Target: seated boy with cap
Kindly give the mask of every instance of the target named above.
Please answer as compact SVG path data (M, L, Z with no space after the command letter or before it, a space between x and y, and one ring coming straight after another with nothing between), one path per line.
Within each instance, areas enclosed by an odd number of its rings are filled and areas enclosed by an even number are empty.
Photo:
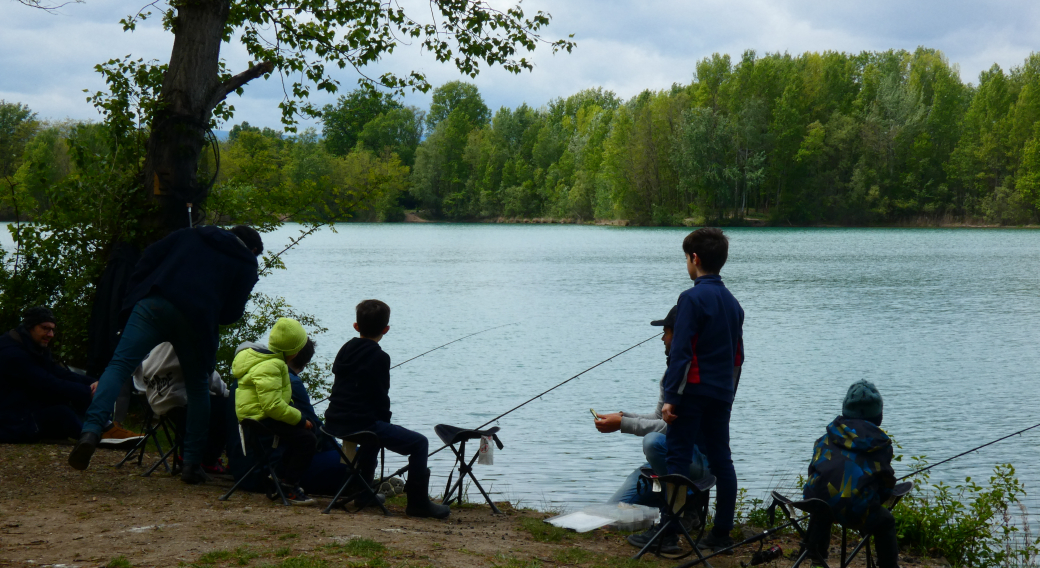
M830 507L831 520L815 514L810 518L808 544L813 560L826 560L828 553L832 519L846 527L874 536L878 568L896 568L898 559L898 545L893 514L882 505L891 495L895 482L894 471L891 465L893 454L892 441L879 427L883 417L883 399L874 385L863 379L850 386L843 403L842 413L827 426L827 433L816 441L803 496L826 501Z
M232 371L238 382L235 398L235 407L238 420L250 419L257 420L279 438L279 445L285 450L278 469L279 480L271 480L282 484L284 492L290 503L298 505L314 503L299 486L301 478L308 468L315 451L317 442L312 423L302 417L301 411L291 406L292 392L288 366L307 344L307 334L300 323L290 318L280 318L272 328L267 349L257 346L244 349L234 357Z

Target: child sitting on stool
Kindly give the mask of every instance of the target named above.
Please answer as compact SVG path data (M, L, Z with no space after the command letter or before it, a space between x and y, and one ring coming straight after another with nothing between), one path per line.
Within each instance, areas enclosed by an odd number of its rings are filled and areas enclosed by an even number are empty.
M294 505L308 505L314 503L299 486L301 478L310 465L317 443L313 424L304 418L299 410L291 406L292 393L288 366L307 343L307 334L300 323L290 318L280 318L272 328L267 349L257 346L244 349L234 357L232 371L238 382L235 398L235 407L238 420L250 419L257 420L279 438L279 445L285 449L278 470L279 480L272 480L282 484L286 498Z
M427 467L428 441L425 436L391 423L389 384L390 357L379 347L379 342L389 330L390 307L380 300L365 300L357 305L355 329L361 335L344 344L335 358L333 370L335 376L325 420L334 432L348 433L370 431L376 434L385 448L408 457L409 466L406 487L407 502L406 515L417 517L447 518L450 513L449 507L432 503L429 498L428 487L430 473ZM361 445L358 457L363 481L371 480L375 471L379 447Z
M843 403L842 414L827 426L827 433L816 441L803 496L828 502L833 521L874 537L878 568L896 568L898 559L898 545L893 514L882 505L891 496L895 481L891 460L893 456L892 442L880 428L883 415L883 400L875 386L867 380L861 380L850 386ZM808 534L810 556L817 560L825 560L828 555L832 521L813 514L810 520Z

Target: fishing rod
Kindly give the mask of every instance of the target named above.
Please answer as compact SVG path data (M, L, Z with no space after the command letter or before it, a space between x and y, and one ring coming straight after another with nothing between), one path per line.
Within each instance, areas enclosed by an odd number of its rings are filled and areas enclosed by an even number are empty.
M629 347L559 383L495 417L474 429L479 430L483 428L556 389L576 379L590 371L637 347L642 345L662 335L658 333ZM390 475L391 478L405 473L410 466L406 465L401 468ZM429 458L450 446L446 444L428 454Z
M908 478L916 475L935 467L986 447L1033 429L1040 427L1040 423L1034 425L997 439L986 443L956 455L936 463L912 472L904 476L897 479L898 482Z
M467 338L503 327L514 325L520 322L514 322L512 323L504 324L473 333L456 339L442 345L436 347L416 356L390 367L390 371L411 361L444 347ZM313 404L319 404L326 401L331 397L331 392L330 395Z

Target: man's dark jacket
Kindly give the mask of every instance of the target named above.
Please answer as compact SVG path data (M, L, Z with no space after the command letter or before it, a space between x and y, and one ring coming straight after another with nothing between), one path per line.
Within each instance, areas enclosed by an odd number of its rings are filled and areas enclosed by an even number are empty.
M56 405L67 405L80 412L84 411L91 401L90 385L94 379L71 372L54 362L48 349L41 348L33 343L27 331L20 327L0 335L0 428L0 441L12 441L34 436L38 430L32 414L35 410Z
M231 232L213 226L179 229L144 250L131 278L123 305L122 318L124 325L137 302L151 295L157 295L167 300L180 310L195 332L202 361L212 368L215 364L215 356L218 346L218 325L230 325L241 318L253 287L258 280L256 256Z
M327 424L338 434L362 430L377 421L390 422L391 417L389 393L391 359L374 340L355 337L343 345L335 359L333 367L335 378L331 392L329 406L325 414Z

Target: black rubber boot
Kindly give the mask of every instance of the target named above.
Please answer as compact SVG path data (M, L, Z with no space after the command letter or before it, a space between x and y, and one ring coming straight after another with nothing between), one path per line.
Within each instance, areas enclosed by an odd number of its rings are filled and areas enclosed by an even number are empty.
M428 489L430 474L430 469L423 472L410 472L405 488L407 499L406 514L413 517L443 519L450 515L450 508L445 505L436 504L430 501Z
M184 483L193 485L200 484L213 480L203 468L201 464L196 464L185 462L181 474L181 479Z
M75 469L80 470L85 470L89 465L92 456L99 442L100 438L98 434L91 432L83 432L70 454L68 460L69 465Z

